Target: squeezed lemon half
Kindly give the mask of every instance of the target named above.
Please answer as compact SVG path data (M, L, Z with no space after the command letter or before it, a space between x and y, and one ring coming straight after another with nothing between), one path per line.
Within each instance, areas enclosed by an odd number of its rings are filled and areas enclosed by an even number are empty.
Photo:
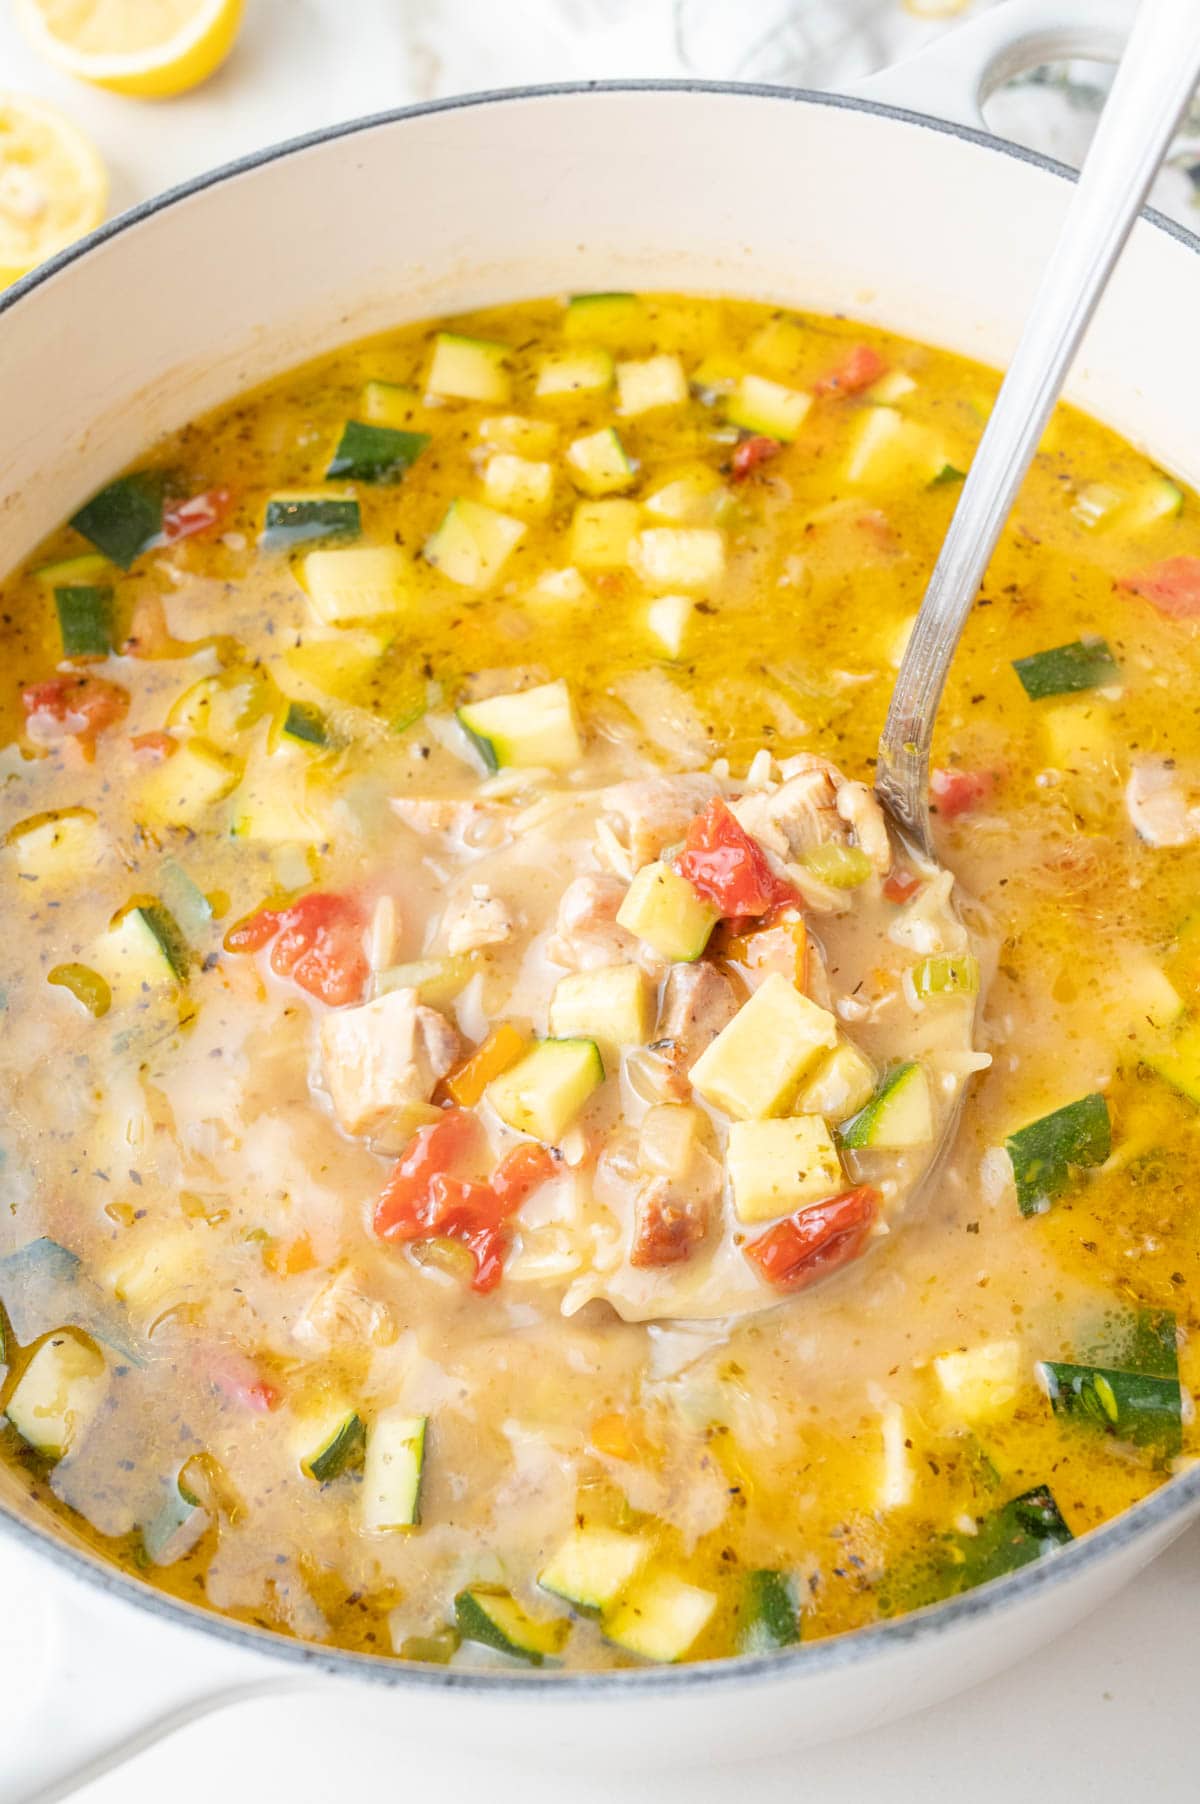
M144 98L165 98L187 91L212 75L233 47L242 18L244 0L17 0L16 13L33 44L51 61L78 78L115 91Z
M0 92L0 286L4 286L94 228L103 219L108 193L108 176L102 161L92 142L55 108L33 97Z

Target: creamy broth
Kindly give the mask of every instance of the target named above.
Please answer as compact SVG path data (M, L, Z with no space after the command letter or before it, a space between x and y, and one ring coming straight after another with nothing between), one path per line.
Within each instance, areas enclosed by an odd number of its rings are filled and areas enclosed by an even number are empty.
M590 1666L717 1656L840 1632L943 1597L1046 1554L1136 1501L1191 1456L1200 969L1195 903L1199 809L1196 501L1098 424L1060 408L998 551L951 675L934 756L942 872L891 840L869 792L877 736L907 630L997 385L991 371L861 326L717 300L611 296L524 305L400 331L312 364L160 444L4 583L2 988L4 1456L9 1478L107 1556L176 1595L304 1639L416 1660ZM964 1090L968 1101L948 1161L922 1181Z

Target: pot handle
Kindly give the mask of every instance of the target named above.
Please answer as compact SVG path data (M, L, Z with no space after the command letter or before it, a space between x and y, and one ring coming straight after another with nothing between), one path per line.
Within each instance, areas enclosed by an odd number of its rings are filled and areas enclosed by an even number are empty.
M999 6L939 38L925 48L879 72L847 86L847 93L957 124L986 129L981 108L995 89L1017 74L1046 62L1078 57L1111 62L1119 61L1136 9L1136 0L1005 0Z
M234 1704L333 1683L313 1672L298 1671L267 1656L145 1610L111 1591L57 1571L50 1562L31 1558L27 1550L16 1548L2 1559L4 1614L0 1624L0 1738L4 1804L59 1804L169 1734L198 1719Z

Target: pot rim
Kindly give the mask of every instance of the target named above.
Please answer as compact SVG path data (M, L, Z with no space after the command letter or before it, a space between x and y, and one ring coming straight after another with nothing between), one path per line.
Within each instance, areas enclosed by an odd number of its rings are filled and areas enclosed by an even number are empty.
M555 1673L450 1669L309 1643L256 1627L159 1591L94 1553L0 1499L0 1528L78 1579L181 1628L195 1628L229 1645L315 1671L391 1685L539 1699L597 1700L826 1675L939 1636L1052 1591L1062 1583L1173 1523L1181 1530L1200 1502L1200 1462L1103 1525L1013 1573L943 1602L843 1634L762 1655L744 1655L690 1665ZM989 132L870 98L776 85L723 81L654 78L526 85L457 95L339 122L257 150L200 174L131 207L0 292L0 316L28 299L70 265L154 216L211 188L325 143L424 116L481 107L604 94L671 93L730 96L864 113L935 132L1009 157L1064 180L1078 179L1072 167ZM1193 253L1200 252L1200 236L1149 206L1141 217Z

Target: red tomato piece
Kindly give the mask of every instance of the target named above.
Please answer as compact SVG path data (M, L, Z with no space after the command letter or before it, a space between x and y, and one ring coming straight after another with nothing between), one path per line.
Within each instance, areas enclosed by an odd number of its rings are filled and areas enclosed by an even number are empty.
M207 1361L208 1377L213 1386L223 1395L256 1413L267 1413L278 1407L282 1395L277 1387L262 1377L252 1360L235 1348L224 1348L214 1352Z
M254 953L274 939L270 963L277 975L291 977L304 991L332 1007L360 1001L370 972L361 941L365 918L359 903L350 897L314 891L282 910L264 909L230 931L225 938L226 951Z
M731 462L731 474L734 481L744 480L763 464L777 456L783 448L780 441L764 435L755 435L742 440L734 450Z
M912 873L896 867L889 875L883 885L883 893L886 899L894 903L901 904L907 902L922 886L922 880Z
M217 487L172 505L164 510L162 520L163 536L169 544L209 532L220 525L231 507L232 495L228 488Z
M178 741L169 733L162 731L151 731L130 737L130 745L136 755L148 762L162 763L178 749Z
M814 393L824 396L840 396L858 392L872 384L882 376L887 366L881 355L870 346L860 345L853 348L842 362L814 384Z
M70 738L78 740L87 757L93 755L95 739L103 731L123 718L128 711L129 699L125 690L98 677L79 675L61 675L21 690L21 700L31 738L44 745Z
M705 810L690 822L684 849L676 861L676 867L701 897L711 902L726 917L759 917L778 904L796 904L800 898L793 886L773 872L761 847L742 827L720 798L714 798Z
M942 818L953 819L990 799L995 787L996 777L994 772L956 769L935 769L930 775L930 792L937 811Z
M1116 582L1116 588L1141 596L1168 618L1188 619L1200 616L1200 557L1180 555L1148 567Z
M445 1173L469 1153L479 1134L478 1120L467 1110L449 1109L437 1121L419 1129L392 1170L377 1203L373 1218L374 1231L382 1238L408 1240L430 1232L426 1213L430 1188L434 1177Z
M881 1200L880 1192L871 1186L862 1186L796 1212L744 1247L745 1254L772 1286L791 1292L797 1291L859 1256L878 1213Z

